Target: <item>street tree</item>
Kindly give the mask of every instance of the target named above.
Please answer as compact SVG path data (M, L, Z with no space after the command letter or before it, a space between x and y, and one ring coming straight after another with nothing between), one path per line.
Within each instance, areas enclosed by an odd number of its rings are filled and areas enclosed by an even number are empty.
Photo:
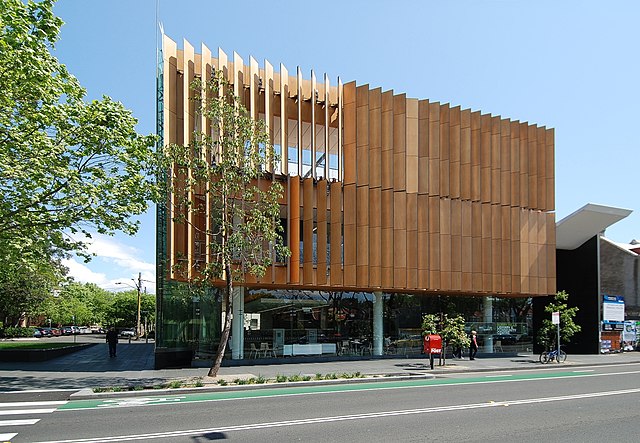
M7 251L3 248L4 244L0 241L0 255L5 259L0 259L0 321L5 325L17 326L28 323L30 318L34 318L44 313L46 302L65 279L66 269L60 262L61 257L54 247L46 247L43 242L37 242L37 248L29 248L20 259L13 259L11 251Z
M163 157L167 178L169 211L175 222L187 224L206 240L207 249L201 257L194 257L192 268L188 270L186 257L177 257L179 265L169 271L188 280L190 284L200 288L223 284L224 325L215 359L209 372L209 376L216 376L222 361L230 334L232 305L232 293L235 282L242 282L248 273L260 278L276 257L287 257L289 252L282 242L279 214L283 188L277 181L272 181L265 172L265 164L275 161L274 150L263 122L251 117L219 70L209 82L197 79L192 84L197 122L203 116L212 123L210 128L198 128L192 135L188 145L167 145ZM201 222L207 216L210 222Z
M81 325L103 324L114 298L112 293L93 284L89 283L79 283L73 281L63 285L50 296L47 299L42 312L47 319L51 319L52 324L61 325L68 325L73 323Z
M141 136L135 132L136 120L122 104L105 96L99 100L85 101L86 92L75 77L52 55L63 21L53 14L54 0L31 1L1 0L0 5L0 249L5 251L0 260L22 260L25 254L38 249L43 242L65 251L83 251L83 238L93 232L110 234L119 230L133 235L139 225L129 217L145 212L155 192L150 172L154 162L154 136Z
M575 323L574 320L579 307L568 307L569 294L564 291L558 291L551 302L547 305L544 310L548 318L543 319L542 327L538 330L537 337L538 343L546 348L552 347L553 349L557 344L557 330L558 326L552 323L551 316L553 312L560 312L560 337L561 343L568 343L575 334L581 331L581 326Z
M113 294L112 301L107 310L105 317L106 322L109 326L126 327L131 327L136 324L137 312L137 291L133 290L128 290Z
M443 314L439 315L433 314L427 314L423 316L422 325L423 335L436 334L441 335L443 342L443 347L451 346L455 349L462 349L467 348L470 344L470 339L464 329L465 321L463 315L451 315Z

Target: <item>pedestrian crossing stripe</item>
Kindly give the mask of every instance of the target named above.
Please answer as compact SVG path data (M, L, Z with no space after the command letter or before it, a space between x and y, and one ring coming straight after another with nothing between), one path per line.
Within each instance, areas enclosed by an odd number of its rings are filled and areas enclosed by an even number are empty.
M10 443L10 440L14 438L17 434L18 433L2 433L4 434L0 434L0 442L6 443Z
M0 409L0 416L9 415L16 415L37 414L45 414L54 412L57 409L53 408L49 408L45 409L20 409L4 410Z
M16 407L31 406L58 406L63 405L67 403L67 401L37 401L33 402L12 402L0 403L0 408Z
M39 419L17 419L15 420L0 420L0 427L9 426L14 426L31 425L35 424L41 420Z

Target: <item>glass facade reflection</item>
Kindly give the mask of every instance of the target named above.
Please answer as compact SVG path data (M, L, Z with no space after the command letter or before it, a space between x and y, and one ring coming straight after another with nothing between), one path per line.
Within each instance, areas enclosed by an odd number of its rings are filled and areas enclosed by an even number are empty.
M244 358L318 356L327 357L373 355L373 314L374 294L362 292L336 292L257 289L246 289L244 296L243 326L244 334ZM477 330L481 352L516 352L531 350L531 304L528 298L487 298L456 296L425 296L397 293L383 294L383 330L385 354L416 355L421 352L421 324L423 314L436 314L461 315L465 318L467 332ZM222 295L217 289L206 293L188 286L174 283L170 297L163 298L162 335L158 337L157 346L163 348L188 348L195 359L212 359L215 353L220 339L223 317ZM487 300L491 300L490 320L487 316Z

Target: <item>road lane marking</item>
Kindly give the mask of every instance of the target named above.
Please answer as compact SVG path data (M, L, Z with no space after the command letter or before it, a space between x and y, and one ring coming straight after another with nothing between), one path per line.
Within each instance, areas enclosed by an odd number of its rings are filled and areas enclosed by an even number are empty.
M10 426L33 425L40 421L40 419L18 419L14 420L0 420L0 427L9 426Z
M502 401L496 401L457 405L389 411L302 419L228 426L222 427L140 434L83 438L79 439L57 440L47 441L35 443L104 443L141 440L182 437L211 434L213 433L236 432L263 429L306 425L313 424L323 424L348 421L386 418L391 417L454 411L513 406L585 399L639 393L640 388L549 397Z
M507 377L511 377L515 375L513 374L507 374L505 375L488 375L484 377L489 378ZM577 371L572 371L575 372L579 372Z
M4 410L0 410L0 416L7 415L15 415L36 414L43 414L55 412L56 408L48 408L46 409L42 408L39 409L20 409Z
M4 442L8 442L12 439L18 434L16 433L4 433L0 434L0 441Z

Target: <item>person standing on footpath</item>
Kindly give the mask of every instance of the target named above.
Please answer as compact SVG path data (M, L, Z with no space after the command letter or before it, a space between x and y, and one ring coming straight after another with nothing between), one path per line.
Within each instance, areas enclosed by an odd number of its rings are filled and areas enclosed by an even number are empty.
M474 360L478 350L477 336L477 332L475 330L471 331L470 354L470 360Z
M118 336L117 332L114 327L111 327L107 333L106 334L106 342L108 343L109 347L109 353L110 357L116 357L116 349L118 341Z

